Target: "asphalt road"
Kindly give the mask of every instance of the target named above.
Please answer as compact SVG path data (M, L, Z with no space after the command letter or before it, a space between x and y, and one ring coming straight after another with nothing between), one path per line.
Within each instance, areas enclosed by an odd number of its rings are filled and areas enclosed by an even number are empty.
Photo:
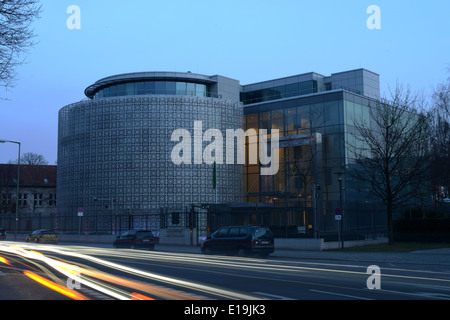
M182 301L204 299L255 301L259 303L270 300L444 300L450 299L450 267L437 265L431 267L426 265L380 263L370 270L371 264L364 262L271 257L267 258L212 255L208 256L197 253L116 249L103 246L35 245L4 242L0 244L0 300L64 300L68 299L119 300L136 299L177 300Z

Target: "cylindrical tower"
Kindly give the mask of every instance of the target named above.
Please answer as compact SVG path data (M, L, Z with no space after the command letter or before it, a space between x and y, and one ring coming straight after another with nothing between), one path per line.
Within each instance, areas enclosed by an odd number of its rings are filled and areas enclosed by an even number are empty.
M239 97L239 81L217 76L206 76L189 73L147 72L113 76L98 81L84 91L88 99L66 106L59 111L57 204L58 216L76 216L79 208L83 209L85 227L98 230L108 229L108 225L117 224L117 216L158 215L162 210L184 212L193 204L235 202L240 200L242 189L242 165L234 164L216 165L217 193L213 186L213 164L174 164L170 154L177 143L170 139L174 130L182 128L194 134L194 122L201 121L203 130L211 128L220 130L225 135L226 130L243 128L243 112ZM150 227L137 220L127 220L131 227ZM159 224L157 218L151 224ZM205 141L202 148L209 144Z

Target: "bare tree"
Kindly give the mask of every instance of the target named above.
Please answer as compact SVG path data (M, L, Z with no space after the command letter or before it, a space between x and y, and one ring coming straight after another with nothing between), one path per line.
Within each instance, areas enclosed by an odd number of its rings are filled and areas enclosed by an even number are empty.
M428 173L427 159L428 155L428 129L426 116L417 112L420 102L417 95L412 95L408 89L405 93L401 87L397 86L396 90L391 95L391 100L383 99L370 108L370 121L355 119L356 130L354 136L355 145L348 146L355 156L353 170L348 170L352 176L366 185L375 196L382 200L386 207L387 213L389 242L393 243L393 210L415 199L419 199L423 197L424 182Z
M321 141L317 141L319 136L321 137L318 129L324 126L323 110L318 110L314 109L309 112L308 122L308 126L302 130L304 144L300 146L296 146L292 148L292 155L293 159L288 163L288 174L292 177L299 178L299 183L297 186L298 191L303 195L312 194L312 184L318 182L318 174L319 168L317 168L317 162L321 160Z
M445 188L445 196L448 196L448 191L450 187L449 183L450 179L450 80L448 83L438 85L434 91L432 96L433 100L433 105L429 113L430 139L431 165L431 178L433 186L435 200L440 200L444 195L441 194L440 186Z
M450 77L448 82L446 83L439 84L432 94L434 102L434 107L436 111L437 112L442 116L448 120L449 120L450 116Z
M36 153L28 152L29 153L25 153L20 157L20 161L21 165L48 165L48 162L43 155L40 155ZM17 164L17 160L13 161L9 161L8 164Z
M34 33L31 27L32 22L37 18L40 12L41 8L39 4L39 0L0 0L0 85L7 89L13 86L16 79L16 67L25 62L20 56L27 51L30 47L34 45L33 39Z

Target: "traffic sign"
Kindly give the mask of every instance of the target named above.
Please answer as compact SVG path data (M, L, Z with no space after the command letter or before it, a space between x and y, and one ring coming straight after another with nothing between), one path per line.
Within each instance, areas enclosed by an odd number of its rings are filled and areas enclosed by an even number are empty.
M335 220L342 220L342 212L340 208L336 208L335 211Z
M81 207L79 207L78 210L78 216L81 217L83 216L84 209Z

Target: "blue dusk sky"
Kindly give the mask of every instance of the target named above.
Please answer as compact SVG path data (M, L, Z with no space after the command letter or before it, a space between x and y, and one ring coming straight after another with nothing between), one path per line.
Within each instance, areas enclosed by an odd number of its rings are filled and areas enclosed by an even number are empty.
M389 88L394 88L397 82L428 94L440 83L446 82L450 75L450 0L417 1L395 0L366 0L320 1L283 0L275 1L255 0L163 1L141 0L120 1L114 0L45 0L40 20L34 23L37 44L25 56L27 63L19 67L16 85L6 92L0 92L0 97L9 99L0 101L0 139L21 141L22 153L31 152L43 155L51 165L57 162L58 111L66 105L84 99L84 89L103 77L123 73L145 71L175 71L228 76L246 84L314 71L324 75L360 68L368 69L380 75L382 96L389 96ZM70 5L77 5L81 10L81 29L70 30L66 23L70 15L66 12ZM0 164L17 158L17 145L0 143ZM381 11L380 29L369 29L366 22L371 16L366 9L371 5L377 5Z

